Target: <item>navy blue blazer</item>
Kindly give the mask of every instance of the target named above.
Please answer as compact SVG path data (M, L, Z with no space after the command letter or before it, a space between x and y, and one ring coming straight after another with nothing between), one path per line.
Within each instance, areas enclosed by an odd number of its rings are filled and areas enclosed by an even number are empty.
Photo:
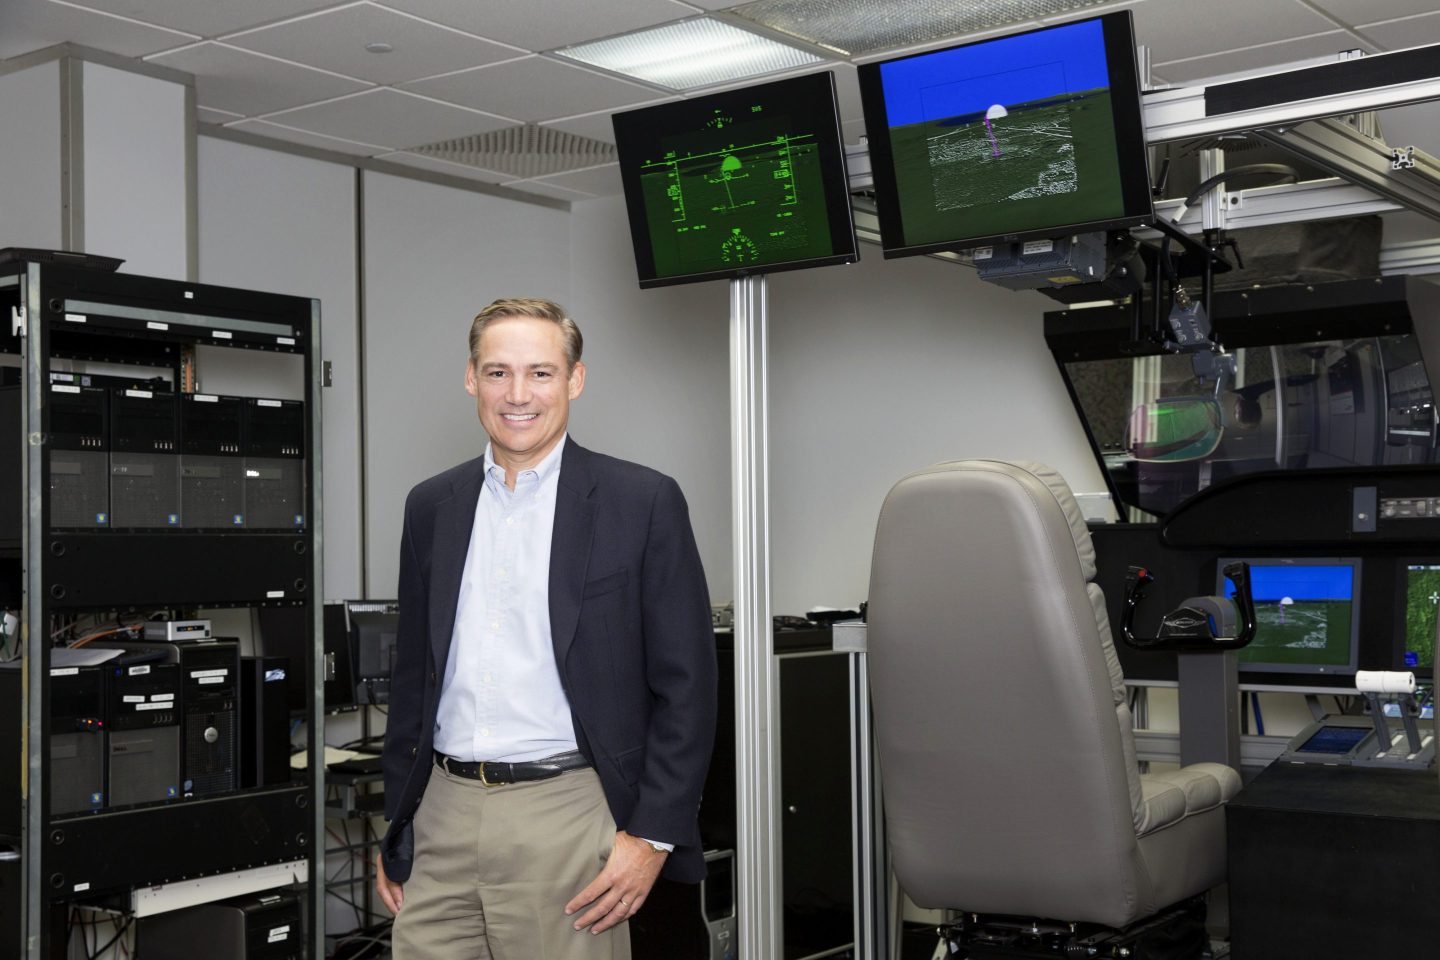
M716 712L716 658L708 595L684 497L674 480L650 469L589 451L567 438L559 474L549 577L549 609L555 658L572 713L579 748L596 769L617 827L636 836L676 843L663 874L672 879L696 883L705 873L697 820L701 794L712 751ZM401 549L398 597L400 614L383 759L387 832L380 846L387 877L402 884L410 875L414 849L412 824L429 776L440 686L448 656L459 591L483 475L483 456L416 485L407 499Z

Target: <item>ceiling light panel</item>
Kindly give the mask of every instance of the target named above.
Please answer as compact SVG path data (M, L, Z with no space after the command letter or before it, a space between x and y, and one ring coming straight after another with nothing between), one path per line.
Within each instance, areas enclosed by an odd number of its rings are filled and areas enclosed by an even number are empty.
M983 3L963 3L952 0L756 0L727 11L762 26L852 56L919 45L1096 6L1114 0L987 0Z
M701 17L556 50L557 55L671 89L685 90L734 81L823 62L819 56L717 20Z

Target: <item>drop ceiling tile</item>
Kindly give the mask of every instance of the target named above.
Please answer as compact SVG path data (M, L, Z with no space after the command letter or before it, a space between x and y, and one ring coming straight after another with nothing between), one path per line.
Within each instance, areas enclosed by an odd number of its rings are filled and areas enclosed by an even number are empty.
M612 122L612 112L603 112L570 119L545 122L542 126L556 129L606 143L614 144L615 140Z
M196 106L197 121L202 123L221 124L244 118L244 115L222 110L215 109L203 106Z
M391 84L508 59L520 55L516 50L365 3L226 38L230 44L381 84ZM364 48L371 42L389 43L393 49L385 53L371 53Z
M617 195L623 192L618 163L613 163L592 168L539 178L529 182L566 188L597 196Z
M404 89L528 122L565 117L605 109L613 109L656 99L659 94L653 89L606 76L543 57L530 58L407 84Z
M403 149L468 135L487 132L511 125L509 121L386 88L378 88L356 96L286 111L266 119L304 130L361 142L383 142Z
M376 159L431 171L493 184L498 184L511 178L499 172L479 168L466 164L456 163L409 152L400 151L379 155Z
M535 181L523 180L518 180L505 183L506 188L523 192L565 201L574 202L595 198L594 195Z
M174 31L135 23L91 11L41 0L0 0L0 60L12 58L64 42L77 43L127 57L143 56L194 41L194 36Z
M1324 34L1187 60L1154 64L1155 72L1170 82L1180 84L1245 72L1263 72L1271 68L1283 67L1318 58L1331 58L1343 50L1365 46L1343 30Z
M1381 131L1386 142L1393 146L1404 146L1413 145L1433 155L1440 156L1440 101L1412 104L1379 112Z
M1440 43L1440 13L1433 12L1427 15L1407 18L1363 27L1361 32L1389 50L1395 50ZM1431 0L1432 4L1437 0Z
M253 116L366 89L367 84L210 42L149 58L150 62L186 71L195 74L197 100L210 107Z
M1292 39L1336 30L1334 23L1295 0L1208 0L1198 6L1196 0L1144 0L1133 6L1137 42L1150 48L1152 64L1217 54L1255 45ZM1356 46L1355 41L1338 45L1337 49Z
M1359 26L1385 20L1432 12L1436 11L1436 0L1314 0L1315 5L1352 26Z
M229 125L228 129L239 130L283 141L359 156L373 156L391 151L392 147L325 136L308 131L260 120L245 120Z
M66 0L88 7L209 37L302 14L337 4L337 0Z
M693 15L697 12L684 4L665 0L523 0L464 0L387 0L386 5L494 40L534 51L547 50L584 40L607 36Z

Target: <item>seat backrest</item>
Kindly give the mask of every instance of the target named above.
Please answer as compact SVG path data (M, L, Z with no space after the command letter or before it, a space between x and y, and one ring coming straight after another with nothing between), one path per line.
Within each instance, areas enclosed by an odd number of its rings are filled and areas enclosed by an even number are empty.
M869 595L869 670L886 819L896 875L905 891L922 906L1078 920L1128 915L1149 886L1137 849L1136 824L1142 798L1129 711L1102 595L1095 583L1095 554L1080 510L1059 474L1043 465L971 460L941 464L908 476L891 489L878 521Z

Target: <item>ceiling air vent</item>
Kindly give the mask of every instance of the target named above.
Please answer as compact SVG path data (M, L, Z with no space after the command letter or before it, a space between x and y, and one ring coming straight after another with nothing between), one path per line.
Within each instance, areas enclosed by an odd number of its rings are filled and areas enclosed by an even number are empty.
M616 158L615 147L608 143L533 124L525 124L488 133L468 136L412 148L408 152L522 178L530 178L577 170L614 162Z

